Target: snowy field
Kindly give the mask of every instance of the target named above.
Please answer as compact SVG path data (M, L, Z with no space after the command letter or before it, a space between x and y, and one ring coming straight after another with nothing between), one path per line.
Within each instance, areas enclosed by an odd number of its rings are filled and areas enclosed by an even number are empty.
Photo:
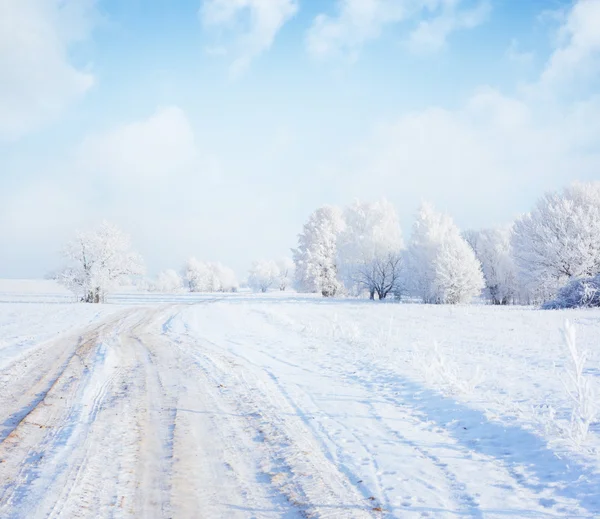
M413 518L600 518L600 426L595 422L587 439L579 445L569 434L569 419L573 404L565 387L569 357L560 330L566 317L577 326L577 346L590 350L585 372L600 396L600 310L546 311L517 307L386 304L276 294L182 295L119 293L106 305L74 304L53 282L0 282L0 518L284 518L307 517L340 518L384 517Z

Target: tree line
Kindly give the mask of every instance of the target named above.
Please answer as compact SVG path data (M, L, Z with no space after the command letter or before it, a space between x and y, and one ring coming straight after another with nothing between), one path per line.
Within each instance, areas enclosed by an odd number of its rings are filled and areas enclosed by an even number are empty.
M600 182L573 183L562 190L547 193L541 197L531 211L520 216L511 224L496 228L460 231L450 216L436 210L431 204L423 203L417 212L409 240L405 244L395 207L385 199L373 202L356 201L344 208L325 206L316 209L304 224L291 258L255 261L249 270L246 285L255 291L284 290L292 286L300 292L318 293L325 297L360 296L383 300L389 297L417 299L425 303L452 304L468 302L480 295L494 305L545 303L548 307L600 305ZM129 237L114 225L104 222L96 229L79 233L62 249L67 264L53 276L85 302L104 302L107 293L135 278L142 279L144 269L141 257L132 250ZM163 271L144 288L161 292L236 292L240 286L233 270L219 263L199 261L191 257L180 272L170 269Z
M293 254L296 270L296 288L303 292L320 292L325 298L347 293L353 295L368 294L370 298L384 299L390 294L415 298L425 303L465 303L482 294L492 304L535 304L547 302L547 306L565 306L561 301L568 297L581 304L591 304L600 297L600 182L573 183L562 190L547 193L541 197L531 211L520 216L511 224L497 228L460 231L449 215L436 211L431 204L423 203L417 213L408 244L404 245L396 211L386 199L371 203L356 202L343 209L332 206L321 207L312 213L298 237L298 245Z

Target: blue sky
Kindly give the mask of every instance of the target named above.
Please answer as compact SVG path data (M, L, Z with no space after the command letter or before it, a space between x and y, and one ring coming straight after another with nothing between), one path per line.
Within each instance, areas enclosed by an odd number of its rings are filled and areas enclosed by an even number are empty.
M321 204L387 197L397 208L406 236L419 201L426 199L451 214L462 228L503 225L530 208L541 193L576 180L600 179L598 68L600 64L600 0L513 0L184 0L176 2L135 0L7 0L0 9L0 109L0 277L37 277L60 264L59 247L75 231L107 217L131 233L151 272L180 265L189 256L228 263L242 276L252 260L286 255L309 212Z

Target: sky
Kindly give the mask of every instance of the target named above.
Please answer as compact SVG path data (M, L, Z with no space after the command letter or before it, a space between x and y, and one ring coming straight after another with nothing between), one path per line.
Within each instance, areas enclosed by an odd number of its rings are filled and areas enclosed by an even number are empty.
M318 206L388 198L397 208L405 237L409 235L415 211L424 199L451 215L462 229L505 225L532 208L540 194L574 182L600 179L600 0L79 0L0 0L0 277L41 277L61 264L60 249L78 229L86 229L108 219L130 234L135 248L144 256L150 276L165 268L180 268L189 256L231 265L242 279L253 260L288 256L308 215Z

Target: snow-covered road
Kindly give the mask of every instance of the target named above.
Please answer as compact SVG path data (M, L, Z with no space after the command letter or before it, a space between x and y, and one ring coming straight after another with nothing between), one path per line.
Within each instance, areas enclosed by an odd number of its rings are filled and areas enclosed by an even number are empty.
M528 413L509 412L530 382L551 401L560 400L560 389L542 373L542 361L506 384L503 389L491 374L472 394L452 396L439 387L430 387L415 371L414 348L421 325L414 306L327 305L309 301L265 302L231 298L221 301L208 299L200 304L121 307L87 322L85 327L62 332L54 339L35 340L0 362L0 518L290 518L301 517L504 518L599 517L600 497L595 431L585 454L550 448L544 435L528 425ZM523 325L523 312L506 313L505 330L521 325L521 335L531 348L535 331L561 318L555 313L531 313L533 322ZM426 333L445 329L449 338L447 309L432 309ZM600 313L582 314L584 342L600 331ZM405 313L406 323L394 327L359 319L366 312L379 312L382 324ZM482 318L459 309L451 318L468 327ZM534 357L526 347L515 349L515 364ZM501 375L518 371L506 361L496 368ZM489 370L499 352L487 351ZM474 338L463 329L463 343ZM478 352L464 345L474 359ZM555 346L546 344L550 356Z

